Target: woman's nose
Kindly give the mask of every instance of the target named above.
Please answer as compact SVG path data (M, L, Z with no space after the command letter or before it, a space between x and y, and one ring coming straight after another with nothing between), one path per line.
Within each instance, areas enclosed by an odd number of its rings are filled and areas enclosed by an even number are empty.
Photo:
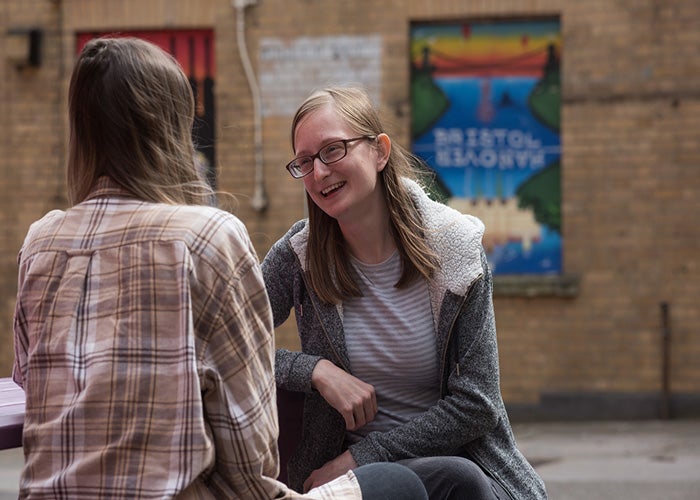
M320 158L314 158L314 165L313 174L316 179L321 179L328 175L330 171L329 166L322 162Z

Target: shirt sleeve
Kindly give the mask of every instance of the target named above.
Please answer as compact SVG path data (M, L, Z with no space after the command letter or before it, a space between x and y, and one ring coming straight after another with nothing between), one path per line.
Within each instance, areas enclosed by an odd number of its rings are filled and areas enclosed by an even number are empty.
M27 352L27 346L28 340L27 336L26 321L19 291L23 286L25 270L20 251L18 258L19 265L18 284L18 291L13 320L14 344L14 360L12 372L12 377L14 382L21 387L24 387L24 372L26 368Z
M362 496L359 484L356 477L352 471L348 471L347 473L326 484L313 489L306 493L305 498L320 500L336 500L343 499L347 500L354 499L360 500Z
M349 473L305 495L294 492L275 479L280 471L277 445L278 427L274 373L274 344L272 316L259 262L244 228L240 225L231 229L227 244L217 250L219 264L204 269L204 273L211 284L202 305L202 313L197 319L196 329L205 332L206 343L201 370L204 405L216 448L216 464L211 483L218 484L218 494L221 498L228 497L259 499L281 498L348 499L361 498L361 492L354 474Z
M213 233L206 247L206 258L196 266L197 284L202 289L195 305L195 329L203 344L199 364L199 374L206 420L216 448L216 464L211 478L212 484L221 498L229 496L240 498L275 498L283 489L281 484L274 480L278 473L277 438L277 415L275 403L273 326L269 306L257 258L242 224L233 219Z

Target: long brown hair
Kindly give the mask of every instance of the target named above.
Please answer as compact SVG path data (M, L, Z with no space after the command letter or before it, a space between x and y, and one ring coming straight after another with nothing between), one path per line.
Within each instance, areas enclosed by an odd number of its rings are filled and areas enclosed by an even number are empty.
M439 264L438 257L426 242L421 218L401 178L417 178L413 166L416 159L397 144L393 142L386 166L379 174L379 184L384 193L389 212L391 230L400 254L403 268L401 277L395 286L401 288L420 278L431 279ZM309 237L306 261L312 287L321 300L330 303L337 303L352 297L361 296L350 261L349 254L338 222L320 209L307 193L307 201L309 216ZM294 134L300 120L329 103L357 135L376 136L384 132L378 113L364 89L351 86L325 88L312 94L299 107L292 121L292 145L295 151Z
M85 200L97 178L106 175L139 199L172 204L205 204L212 200L212 191L197 170L191 133L194 117L194 98L187 78L175 59L155 45L137 38L98 38L88 42L81 52L71 77L69 95L70 142L67 172L67 181L70 201L75 204Z

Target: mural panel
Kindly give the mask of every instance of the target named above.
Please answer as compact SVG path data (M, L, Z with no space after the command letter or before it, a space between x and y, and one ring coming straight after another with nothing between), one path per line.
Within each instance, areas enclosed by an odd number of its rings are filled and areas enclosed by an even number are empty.
M411 28L411 51L412 149L435 173L433 196L459 210L480 217L486 225L485 245L493 274L557 274L561 272L560 105L561 99L559 67L561 47L560 26L557 20L478 22L454 24L414 24Z
M215 80L214 39L212 30L154 30L150 31L134 31L78 33L76 38L77 48L78 53L87 41L98 36L128 36L142 38L157 45L175 57L189 78L196 100L196 114L193 129L193 137L198 153L197 157L201 170L211 185L216 188L215 124L214 86Z

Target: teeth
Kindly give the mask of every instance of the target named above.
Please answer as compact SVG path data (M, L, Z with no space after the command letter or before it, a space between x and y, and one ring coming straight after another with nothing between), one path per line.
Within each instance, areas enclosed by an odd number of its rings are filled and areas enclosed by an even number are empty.
M332 185L324 189L321 193L321 194L325 196L332 191L340 187L344 184L343 182L339 182L337 183Z

